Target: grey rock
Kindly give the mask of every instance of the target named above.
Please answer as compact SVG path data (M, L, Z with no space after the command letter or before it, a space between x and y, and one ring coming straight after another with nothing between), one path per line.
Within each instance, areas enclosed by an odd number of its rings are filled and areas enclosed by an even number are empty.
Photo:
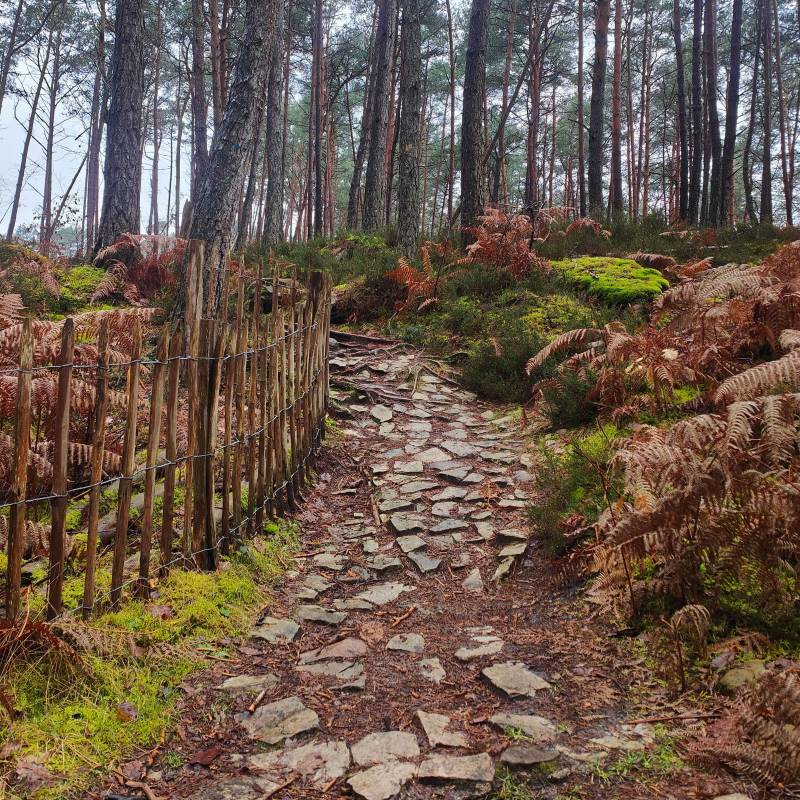
M245 713L239 716L238 720L252 738L270 744L276 744L284 739L319 727L319 718L315 711L307 708L298 697L293 696L270 704L260 706L252 715Z
M432 505L431 512L434 516L448 518L450 517L458 505L454 502L437 502Z
M719 681L720 686L725 690L731 692L736 690L743 686L754 684L765 671L765 664L763 660L754 659L737 665L723 674Z
M483 592L484 587L479 568L474 568L465 579L462 583L462 587L466 590L472 592Z
M269 690L277 686L279 682L278 677L271 673L266 673L262 675L242 675L229 678L224 681L218 688L224 691L231 692L246 692L257 693L263 690Z
M503 498L499 500L498 505L501 508L514 508L521 509L527 507L527 501L524 500Z
M405 784L416 775L417 769L415 765L410 763L397 761L390 761L384 764L378 764L351 777L347 781L354 793L366 800L387 800L396 796Z
M434 658L424 659L418 662L420 674L426 679L438 685L446 677L446 673L438 657Z
M424 469L422 461L417 460L401 463L395 463L394 469L397 473L404 474L421 474Z
M408 553L408 557L417 567L422 573L434 571L441 565L441 559L428 556L425 552L415 551Z
M195 800L256 800L260 798L270 797L281 785L265 778L240 777L223 781L197 791L192 795Z
M506 558L510 557L513 558L522 555L525 551L528 543L524 542L507 545L500 550L498 554L498 558Z
M403 535L412 533L422 531L424 526L421 520L416 517L395 514L389 518L389 526L392 532L397 535Z
M399 569L402 565L399 559L384 553L380 553L367 560L366 565L371 569L377 572L383 572L395 569Z
M469 523L463 520L453 519L448 519L438 523L429 530L433 534L451 533L449 532L464 530L469 528Z
M464 468L448 469L437 471L437 474L444 479L450 481L458 483L464 482L467 477L470 473L470 469L467 467Z
M514 557L508 557L500 562L493 575L493 580L498 582L509 573L514 563Z
M301 664L310 664L329 659L353 659L365 655L368 651L368 647L366 643L360 639L353 637L349 637L329 645L301 653L299 660Z
M319 676L332 677L341 682L363 682L364 670L362 662L354 661L324 661L324 662L308 664L301 664L296 667L297 671Z
M477 448L464 442L451 440L446 440L441 443L442 448L459 457L465 457L473 455L479 452Z
M437 462L447 460L448 454L437 447L432 447L423 451L418 454L418 460L423 462L425 464L433 464Z
M512 528L507 528L498 532L498 537L517 541L527 542L529 537L527 533L518 529Z
M282 782L290 775L297 775L303 777L304 781L320 789L345 775L350 765L350 753L346 743L342 741L328 741L326 742L313 742L308 744L276 751L254 755L248 759L249 766L254 770L268 773L270 777Z
M403 633L393 636L387 643L386 650L396 650L417 653L423 652L425 647L425 641L422 635L415 633Z
M385 500L380 503L378 507L381 513L388 513L405 510L413 507L414 503L407 499L393 499L389 500Z
M494 766L491 758L486 752L477 755L461 756L434 756L422 762L418 770L418 778L423 779L448 780L491 783L494 778Z
M381 606L394 601L402 594L406 592L414 591L414 587L410 587L398 582L389 582L376 585L356 596L357 598L365 601L374 606Z
M401 536L396 539L397 544L404 553L408 553L421 548L425 546L426 542L421 537L414 535L410 535L408 536Z
M501 762L514 766L529 766L556 761L559 757L559 753L554 750L548 750L539 748L533 745L512 745L504 750L500 758Z
M342 555L331 553L321 553L313 557L312 562L316 567L335 571L339 571L344 568L347 558Z
M393 413L391 409L384 405L380 404L373 407L370 412L371 417L379 422L384 423L390 421L393 417Z
M521 662L509 661L510 662L499 663L483 669L482 674L496 687L510 696L521 696L534 697L537 691L551 688L549 683L532 671Z
M340 598L334 599L333 604L336 609L340 611L370 611L374 607L370 603L357 597L351 597L347 598Z
M293 641L299 629L299 625L293 620L289 619L279 619L272 617L266 617L257 625L250 630L250 638L262 639L273 644L280 644L289 643Z
M312 574L307 576L305 583L305 585L320 593L325 591L330 588L333 584L327 580L322 575L316 574Z
M461 499L466 496L468 490L458 487L446 487L440 492L432 496L431 499L435 502Z
M347 618L347 614L343 612L330 610L317 605L300 605L297 611L297 615L300 620L310 622L315 622L332 625L338 625Z
M472 472L465 477L463 482L469 484L478 484L482 482L486 478L482 473Z
M369 766L397 759L416 758L420 753L416 737L412 732L395 730L368 734L351 747L352 756L355 763L361 766Z
M377 552L379 548L379 543L374 539L370 538L362 541L362 549L365 554L372 554Z
M450 719L447 715L426 712L418 709L416 715L431 746L469 747L468 742L464 734L447 730L451 723Z
M430 489L438 488L440 485L436 482L428 480L416 480L403 484L400 488L400 492L403 494L409 494L426 491Z
M732 793L734 794L729 794L717 796L712 800L751 800L750 796L740 793Z
M490 718L490 722L503 730L510 728L520 730L536 744L553 742L558 734L555 724L544 717L503 712L499 712Z
M495 635L490 633L476 633L471 636L468 644L458 649L455 653L455 657L462 662L467 662L479 658L495 654L501 651L504 645L504 641Z

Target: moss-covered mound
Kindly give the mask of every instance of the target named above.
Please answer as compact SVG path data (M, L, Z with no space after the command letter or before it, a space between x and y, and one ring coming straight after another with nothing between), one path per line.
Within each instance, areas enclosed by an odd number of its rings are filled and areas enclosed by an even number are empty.
M569 282L612 305L622 305L634 302L652 299L668 287L669 283L658 270L642 266L630 259L607 257L590 257L586 256L550 262L552 267Z

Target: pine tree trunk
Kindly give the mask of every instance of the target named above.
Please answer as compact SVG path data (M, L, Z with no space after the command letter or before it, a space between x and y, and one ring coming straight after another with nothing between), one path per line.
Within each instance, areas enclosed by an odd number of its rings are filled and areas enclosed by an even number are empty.
M759 220L761 224L769 225L773 223L772 186L772 37L771 0L762 0L762 22L761 31L763 43L763 63L764 91L762 109L763 135L761 197Z
M577 77L577 91L578 107L577 112L578 134L578 177L579 211L580 217L586 217L587 211L585 149L585 129L584 108L585 104L584 77L584 0L578 0L578 54Z
M461 227L473 226L484 209L483 150L483 137L481 111L485 86L485 78L489 12L490 7L489 0L472 0L469 23L465 67L462 121L461 170ZM470 240L467 235L464 240Z
M196 200L200 185L204 179L208 168L208 152L207 105L205 87L204 47L205 37L205 26L203 0L192 0L192 23L191 46L192 58L190 80L190 86L192 105L192 143L193 147L191 196L194 203Z
M419 229L420 212L418 148L422 98L421 85L421 18L419 0L404 0L402 10L400 71L400 109L398 170L399 174L398 197L398 232L400 245L406 255L410 257L416 252Z
M455 89L456 55L454 43L453 18L450 0L445 0L448 24L449 91L449 139L448 160L447 193L448 227L453 225L453 203L455 172Z
M17 38L24 8L24 0L18 0L9 34L9 38L5 45L2 65L0 68L0 111L1 111L7 88L8 77L10 73L16 51Z
M151 193L150 224L149 229L152 234L156 235L160 234L158 197L159 189L159 164L160 148L162 135L160 130L159 111L160 71L161 63L160 59L161 39L161 5L160 0L156 4L156 50L153 71L153 105L152 120L153 142L153 155L151 173Z
M732 16L730 46L730 58L725 120L725 134L720 173L721 184L717 216L719 223L725 224L728 214L728 199L733 192L734 180L734 157L738 117L741 65L741 41L743 6L743 0L734 0Z
M376 35L374 68L375 67L373 100L371 110L370 133L364 191L363 229L368 232L375 232L383 225L385 214L386 191L385 168L390 86L394 45L395 9L394 0L381 0L380 4Z
M61 52L62 30L59 24L53 47L53 65L49 88L49 105L45 154L44 185L42 195L42 211L40 223L40 252L49 256L51 240L53 236L52 213L53 170L54 154L54 142L56 118L61 71Z
M596 0L595 17L595 49L592 73L592 87L590 103L589 153L588 176L588 192L590 213L602 215L603 201L603 177L604 155L603 140L604 118L604 100L607 63L608 32L610 13L610 0Z
M285 76L284 59L284 22L285 16L284 1L280 0L278 6L278 15L272 49L267 101L266 147L267 157L267 184L262 243L268 247L273 246L283 239L283 213L285 157L283 92Z
M105 70L105 44L106 8L104 0L100 0L98 4L100 15L97 28L96 62L90 121L90 138L86 185L86 246L91 247L94 242L99 221L100 177L100 156L106 107L106 96L103 78Z
M690 177L688 215L690 224L697 224L699 220L703 148L702 130L703 128L701 59L703 0L694 0L693 13L692 62L692 87L691 106L692 128L692 153Z
M747 132L743 149L742 164L742 176L745 199L745 221L751 225L755 222L756 214L753 196L752 161L752 145L757 114L758 92L758 84L761 49L760 45L761 37L761 14L758 13L756 23L756 34L754 38L754 51L750 111Z
M721 182L721 161L722 147L718 108L717 32L716 34L717 13L715 0L706 0L704 36L704 57L706 72L706 83L711 162L709 199L706 223L713 226L719 224L719 211L723 194Z
M678 115L678 127L680 162L680 169L678 182L679 202L678 220L684 223L688 217L689 179L689 158L684 61L682 40L680 0L673 0L673 11L672 22L676 61L676 76ZM742 0L736 0L740 5Z
M193 209L189 238L202 240L206 244L203 278L206 313L215 316L218 312L222 289L222 276L231 240L234 218L237 211L249 158L258 109L259 93L263 90L278 10L278 0L247 0L244 15L244 31L224 112L214 137L207 171L202 181ZM174 313L180 314L185 306L185 285L181 284L179 296Z
M785 217L787 226L793 226L792 190L793 189L787 150L788 122L788 112L786 96L784 92L780 24L777 3L772 0L773 5L772 10L774 21L775 47L775 69L778 99L780 145L782 180L784 195Z

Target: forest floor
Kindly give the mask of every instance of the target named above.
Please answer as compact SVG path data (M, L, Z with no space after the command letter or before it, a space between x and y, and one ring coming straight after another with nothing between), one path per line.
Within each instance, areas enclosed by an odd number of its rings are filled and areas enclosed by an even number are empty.
M681 758L681 738L687 730L661 725L688 710L671 702L654 679L637 644L597 615L587 599L555 589L549 564L530 537L525 508L538 494L528 444L515 416L487 405L443 375L441 366L406 344L348 339L332 350L334 401L340 429L325 443L318 482L296 514L303 537L295 568L272 590L272 601L245 641L209 669L186 678L174 717L178 725L155 749L122 765L92 797L194 798L204 800L263 798L434 798L491 797L497 800L620 798L712 798L735 790L729 779L700 774Z

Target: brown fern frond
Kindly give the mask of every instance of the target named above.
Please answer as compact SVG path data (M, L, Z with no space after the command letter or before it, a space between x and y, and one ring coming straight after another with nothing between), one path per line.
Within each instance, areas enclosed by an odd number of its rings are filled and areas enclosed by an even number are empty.
M765 395L776 390L783 391L800 389L800 350L792 350L781 358L756 366L728 378L720 384L715 393L716 403L728 403L732 401Z

